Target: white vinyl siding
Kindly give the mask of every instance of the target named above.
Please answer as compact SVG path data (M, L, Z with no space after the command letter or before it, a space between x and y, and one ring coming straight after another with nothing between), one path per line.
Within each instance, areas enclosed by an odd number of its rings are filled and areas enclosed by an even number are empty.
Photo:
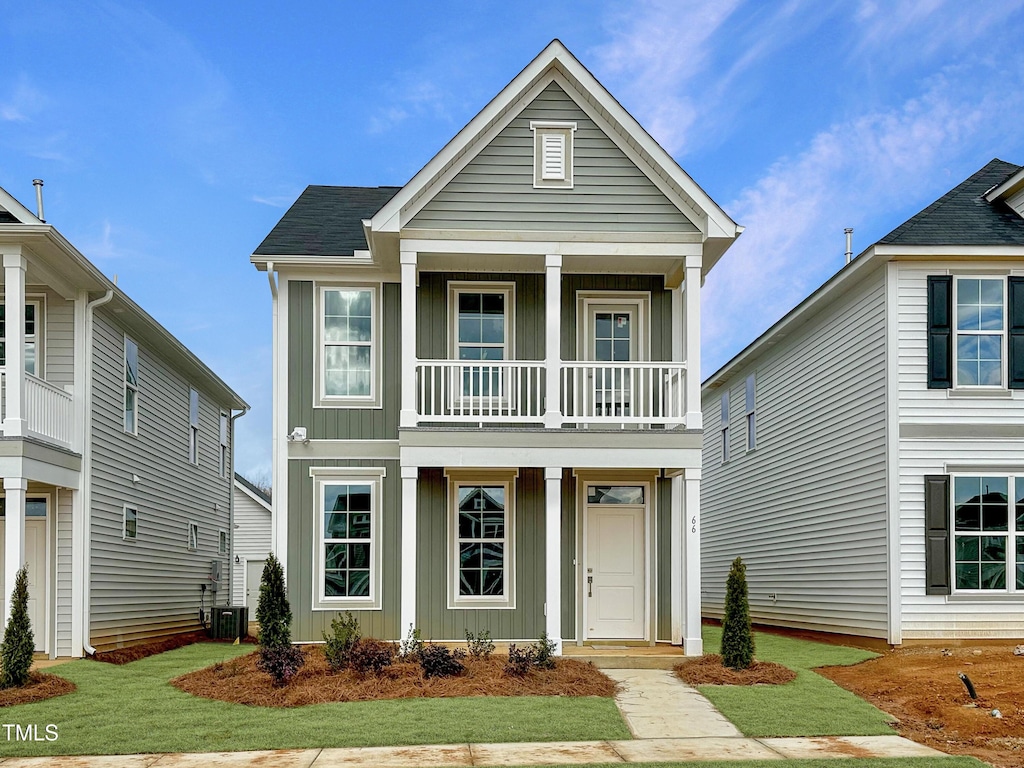
M704 462L702 485L702 599L704 616L721 617L725 583L731 561L741 555L747 565L751 616L755 622L885 638L888 630L887 593L885 402L885 311L884 270L879 268L815 314L814 319L780 339L767 352L739 368L724 383L731 400L745 400L747 376L757 369L757 450L733 454L728 463ZM715 455L724 390L709 387L704 390L705 455Z
M232 561L232 583L231 600L233 605L244 605L246 600L244 583L245 563L250 560L263 561L271 550L271 509L261 501L256 501L249 493L233 483L234 505L234 520L236 527L233 532L233 551L238 562ZM258 589L258 585L248 584L249 589ZM250 620L255 620L255 616L250 616Z

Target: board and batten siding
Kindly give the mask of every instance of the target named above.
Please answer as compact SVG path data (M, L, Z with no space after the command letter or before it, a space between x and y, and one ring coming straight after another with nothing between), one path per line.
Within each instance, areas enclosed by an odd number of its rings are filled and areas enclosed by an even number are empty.
M619 148L560 86L552 82L404 226L411 229L640 232L698 232L697 228ZM534 133L529 126L531 121L575 121L573 169L574 185L573 189L534 189Z
M884 268L873 272L765 352L737 368L722 386L703 391L704 441L702 492L702 603L705 616L722 617L725 583L731 562L740 555L747 565L751 617L757 623L886 638L888 626L887 597L885 305ZM745 382L750 373L756 376L756 450L746 452ZM720 402L726 389L730 396L730 461L722 464Z
M585 318L577 318L579 293L595 292L626 293L650 293L649 350L644 349L644 356L649 352L649 361L671 361L672 318L671 313L671 291L665 289L663 275L647 275L567 274L562 277L561 322L561 354L563 360L576 360L580 358L578 346L580 334L585 332ZM615 298L610 298L609 303L616 303Z
M93 333L91 437L92 467L90 592L91 644L101 649L200 628L201 585L210 583L211 560L221 561L221 581L215 604L225 605L231 596L228 555L218 553L220 529L229 532L230 479L219 474L219 417L223 406L200 387L199 465L188 462L189 388L196 385L186 380L152 348L139 342L138 436L123 431L123 373L124 329L113 314L103 310L96 314ZM122 537L123 505L138 508L137 540L127 542ZM188 550L188 521L197 522L199 530L198 549ZM203 597L207 611L214 597L208 589Z
M401 478L399 462L393 460L365 459L355 460L325 459L321 460L291 460L288 464L288 551L286 584L293 615L292 639L296 642L317 642L323 640L323 633L330 630L332 620L345 614L346 610L312 610L318 581L315 573L319 526L322 517L315 489L315 481L310 475L310 467L383 467L386 472L381 485L381 558L380 584L382 600L380 610L350 610L358 620L363 636L397 641L405 634L400 628L400 587L401 565L400 542L401 524Z
M288 296L288 424L306 426L309 439L397 439L400 405L400 387L395 384L400 378L401 365L400 286L396 283L383 283L381 292L383 309L382 338L376 349L381 366L382 408L314 407L316 356L320 354L317 344L319 318L314 318L314 299L318 284L311 281L288 280L287 284ZM346 280L340 278L324 281L323 285L344 285ZM353 277L352 283L362 282Z
M232 561L232 574L231 585L232 605L240 606L246 604L245 589L252 589L255 585L247 585L245 577L246 562L250 560L265 560L271 549L272 530L271 510L256 501L245 491L234 485L233 489L234 501L234 511L233 552L238 562ZM255 621L255 616L249 616L250 621Z

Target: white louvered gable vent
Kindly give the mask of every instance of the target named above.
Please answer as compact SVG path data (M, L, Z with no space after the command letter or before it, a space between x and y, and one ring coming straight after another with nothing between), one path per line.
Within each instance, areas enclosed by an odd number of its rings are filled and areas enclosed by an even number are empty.
M577 124L569 122L549 122L531 121L530 127L534 134L534 188L553 188L564 189L573 187L573 138Z

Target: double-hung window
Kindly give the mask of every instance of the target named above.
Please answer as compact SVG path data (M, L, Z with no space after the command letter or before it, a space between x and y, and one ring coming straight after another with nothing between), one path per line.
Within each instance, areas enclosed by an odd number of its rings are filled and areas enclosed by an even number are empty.
M729 392L724 392L721 397L721 409L720 426L721 442L721 455L723 464L729 461L730 456L729 449Z
M362 407L379 405L379 299L379 288L375 286L321 286L319 297L320 318L319 325L319 388L321 405L348 405Z
M41 314L39 301L26 301L25 306L24 339L25 358L24 367L25 372L34 375L40 375L39 336L39 326ZM6 318L5 305L0 303L0 367L6 364Z
M137 508L126 506L123 507L123 517L122 538L125 540L133 540L137 539L138 512Z
M124 336L124 431L131 434L138 434L138 390L139 382L138 349L137 344L127 336Z
M381 487L384 470L371 468L312 468L311 473L315 480L316 492L315 516L317 529L315 561L316 594L315 607L323 610L343 607L375 609L381 606Z
M189 462L193 464L199 464L199 395L198 391L194 389L189 389Z
M450 283L450 293L452 350L458 362L458 392L462 398L507 398L507 376L501 362L512 358L512 316L514 300L514 284L468 284Z
M452 548L450 574L450 607L469 608L514 608L514 475L506 473L475 477L461 476L451 479L451 496L450 539Z
M1000 277L987 277L961 276L954 279L955 327L954 349L956 358L954 387L1005 387L1005 363L1006 355L1005 332L1005 279Z
M219 473L221 477L228 477L228 414L224 411L220 412L219 433Z
M746 451L753 451L756 447L756 390L755 375L751 374L746 378L745 393L746 421L747 441Z
M1024 594L1024 476L995 476L953 476L952 481L953 507L953 558L955 591Z

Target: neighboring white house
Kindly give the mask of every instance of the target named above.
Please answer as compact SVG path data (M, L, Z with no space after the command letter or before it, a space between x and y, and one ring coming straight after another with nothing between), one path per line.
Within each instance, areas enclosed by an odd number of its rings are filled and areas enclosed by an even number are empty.
M249 608L248 615L250 621L255 621L255 613L262 573L266 558L271 549L272 543L271 496L239 474L235 472L233 491L234 515L232 579L232 604L238 606L245 605Z
M738 555L747 562L751 615L755 622L886 639L891 644L931 639L1024 637L1024 168L995 160L872 246L704 382L703 579L705 616L720 616L728 564Z
M37 650L52 656L72 656L200 629L199 609L228 602L234 419L248 408L244 401L165 329L121 291L56 230L0 188L0 253L3 259L0 313L0 362L3 416L0 457L3 487L0 505L0 601L5 622L15 573L23 563L28 565L29 609Z

